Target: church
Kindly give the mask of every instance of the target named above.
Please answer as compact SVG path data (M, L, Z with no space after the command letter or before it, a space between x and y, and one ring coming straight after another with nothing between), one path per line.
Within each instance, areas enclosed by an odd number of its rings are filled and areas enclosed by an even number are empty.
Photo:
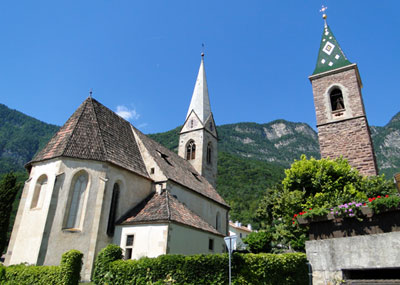
M210 105L204 63L203 53L199 71L186 119L180 133L178 155L149 138L125 120L90 96L86 99L39 153L26 165L30 177L25 183L6 257L6 265L25 263L40 265L58 265L62 254L72 248L84 252L82 280L90 280L95 259L99 251L111 242L123 248L125 259L136 259L144 256L155 257L164 254L182 254L221 253L225 251L224 236L228 235L228 214L230 207L216 191L218 135Z

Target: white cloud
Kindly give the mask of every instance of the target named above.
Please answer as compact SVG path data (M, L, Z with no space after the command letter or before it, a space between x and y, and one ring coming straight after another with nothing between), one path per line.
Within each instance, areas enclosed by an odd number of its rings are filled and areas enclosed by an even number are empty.
M116 112L118 115L126 120L131 120L129 119L137 120L140 116L135 109L131 109L131 110L125 106L121 105L119 105L118 107L117 105L117 110Z

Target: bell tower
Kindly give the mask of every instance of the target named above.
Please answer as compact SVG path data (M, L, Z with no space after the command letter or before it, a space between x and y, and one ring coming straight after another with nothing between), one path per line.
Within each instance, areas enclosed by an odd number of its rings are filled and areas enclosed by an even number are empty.
M326 14L323 15L325 23L320 46L317 63L314 72L309 78L312 84L321 156L324 158L328 157L334 158L341 156L347 159L352 166L359 170L361 174L369 176L373 175L377 175L378 171L367 119L361 92L362 84L357 65L349 61L344 54L326 21Z
M179 155L190 162L198 172L208 180L214 187L216 186L217 168L217 161L218 157L217 152L217 145L218 137L213 115L211 111L204 65L204 53L202 53L201 62L191 101L187 114L185 122L180 133L178 153Z

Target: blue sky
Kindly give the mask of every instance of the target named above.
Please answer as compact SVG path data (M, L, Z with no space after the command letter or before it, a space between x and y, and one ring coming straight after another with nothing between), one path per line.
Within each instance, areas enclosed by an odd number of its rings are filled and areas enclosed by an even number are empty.
M290 121L303 122L315 127L315 116L311 85L308 79L315 67L323 26L320 10L322 4L328 7L328 23L349 60L358 64L364 86L363 91L364 101L370 125L383 126L400 110L398 102L400 73L399 1L346 0L228 1L183 1L95 0L50 1L14 0L0 2L0 28L1 32L0 57L0 103L49 123L62 125L88 95L89 89L93 87L93 97L114 111L125 111L132 123L146 133L167 131L183 123L190 101L200 62L201 44L205 44L205 64L213 114L218 125L239 122L254 122L263 123L282 118Z

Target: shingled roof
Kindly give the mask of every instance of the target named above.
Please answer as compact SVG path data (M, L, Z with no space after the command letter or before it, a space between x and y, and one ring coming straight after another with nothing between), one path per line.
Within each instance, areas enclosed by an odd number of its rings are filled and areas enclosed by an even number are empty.
M37 162L62 156L75 158L109 162L146 177L149 177L143 160L131 128L131 124L89 96L53 137L49 142L28 164L29 167L33 162Z
M162 171L167 178L192 190L203 196L207 197L228 208L229 206L210 183L194 169L190 162L189 162L175 153L154 141L133 127L139 138Z
M174 222L212 233L217 235L224 236L223 234L219 232L212 226L206 222L199 216L193 212L167 191L162 192L161 194L153 193L119 220L116 224L127 225L142 224L166 222Z

